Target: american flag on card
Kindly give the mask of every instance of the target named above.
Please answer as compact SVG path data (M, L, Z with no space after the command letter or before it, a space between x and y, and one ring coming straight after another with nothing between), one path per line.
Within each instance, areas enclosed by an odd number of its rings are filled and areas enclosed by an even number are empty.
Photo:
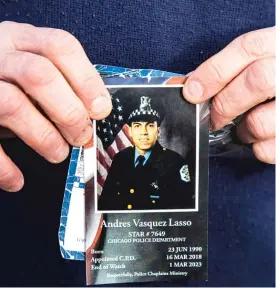
M97 173L97 182L98 188L97 190L100 195L102 189L110 167L114 156L120 151L132 145L131 139L128 134L128 129L124 122L123 115L123 106L119 98L112 96L113 109L111 113L107 118L97 122L97 164L98 168Z

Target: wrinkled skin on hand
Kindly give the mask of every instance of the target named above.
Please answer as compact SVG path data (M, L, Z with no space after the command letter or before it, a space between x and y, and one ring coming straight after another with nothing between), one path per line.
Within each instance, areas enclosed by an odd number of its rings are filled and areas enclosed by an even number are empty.
M31 25L11 22L1 22L0 27L0 125L2 137L10 137L8 130L19 137L28 145L49 161L56 164L67 158L69 151L69 145L80 146L86 144L92 137L91 119L103 119L110 113L112 106L110 96L97 72L86 55L79 41L71 34L62 30L47 28L38 28ZM23 186L24 180L22 173L5 153L0 145L0 188L13 192L20 190Z
M217 130L221 128L238 116L245 113L237 128L237 135L241 141L247 144L252 144L254 154L260 160L267 163L275 164L275 138L276 134L275 123L275 73L276 67L275 63L276 43L276 29L273 27L247 33L235 39L221 51L209 59L197 68L189 77L183 90L184 97L189 101L193 103L200 103L212 98L211 115L212 129Z

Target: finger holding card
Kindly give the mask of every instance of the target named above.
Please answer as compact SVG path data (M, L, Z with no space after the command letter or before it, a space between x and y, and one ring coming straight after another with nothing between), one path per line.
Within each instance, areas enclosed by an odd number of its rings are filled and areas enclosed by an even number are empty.
M269 108L263 108L262 103L275 97L275 58L276 44L275 40L276 32L275 26L247 33L237 38L222 50L198 67L189 77L183 91L185 98L192 103L200 103L205 100L212 98L211 117L212 130L217 130L222 128L238 116L249 111L238 131L239 138L246 143L253 129L258 135L260 132L260 122L263 130L274 129L271 133L273 139L276 133L275 126L270 123L276 121L271 119L271 114L275 115L275 108L272 103ZM260 142L258 136L253 143L253 151L258 159L267 163L275 164L275 145L272 140ZM261 109L265 116L258 120L256 116ZM266 152L273 147L273 152L270 156Z

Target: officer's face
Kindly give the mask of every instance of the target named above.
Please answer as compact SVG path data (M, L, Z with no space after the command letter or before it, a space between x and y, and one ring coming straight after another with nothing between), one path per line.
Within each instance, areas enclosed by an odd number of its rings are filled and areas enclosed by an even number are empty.
M141 155L143 155L144 154L154 146L160 134L160 129L158 126L156 121L154 122L133 122L129 130L131 136L136 147Z

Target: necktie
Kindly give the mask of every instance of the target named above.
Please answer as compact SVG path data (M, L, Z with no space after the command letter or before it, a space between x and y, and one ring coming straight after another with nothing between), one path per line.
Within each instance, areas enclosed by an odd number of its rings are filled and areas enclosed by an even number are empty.
M136 164L138 162L137 166L136 167L137 170L139 170L143 167L143 163L145 159L145 157L141 155L139 156L138 157L136 161Z

